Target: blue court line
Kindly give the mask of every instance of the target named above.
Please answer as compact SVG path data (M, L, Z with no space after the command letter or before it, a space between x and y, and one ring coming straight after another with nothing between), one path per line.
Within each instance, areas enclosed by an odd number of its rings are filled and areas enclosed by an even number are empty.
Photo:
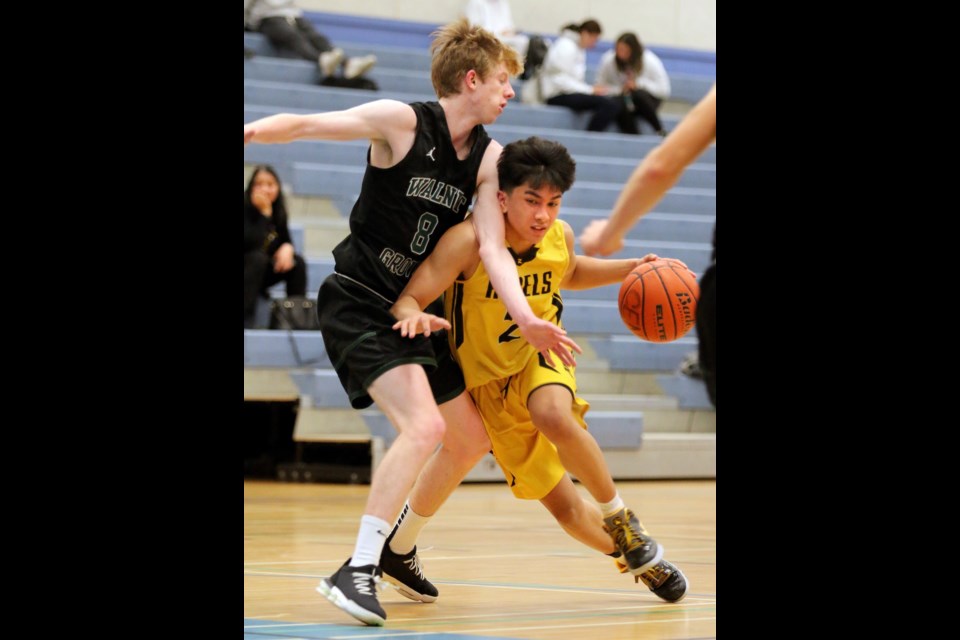
M258 619L244 619L244 640L274 640L278 638L300 638L315 640L333 637L344 638L356 637L375 638L379 636L395 636L399 634L406 640L523 640L515 638L431 632L417 632L390 627L350 626L344 625L288 623ZM256 627L268 627L259 630Z

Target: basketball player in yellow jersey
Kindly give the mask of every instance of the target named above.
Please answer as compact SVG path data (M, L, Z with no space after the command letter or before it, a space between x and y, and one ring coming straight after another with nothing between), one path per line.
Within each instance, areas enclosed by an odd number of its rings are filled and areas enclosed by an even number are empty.
M481 261L475 228L468 219L446 232L431 255L417 269L391 310L399 320L394 326L405 338L448 328L451 349L464 374L466 386L481 415L494 453L516 498L540 500L568 534L592 548L616 558L622 572L630 571L659 597L672 603L685 597L687 582L681 571L662 558L663 548L646 532L619 496L601 451L583 419L589 405L578 397L573 367L547 364L534 347L520 337L517 327L496 295ZM583 289L618 283L637 265L658 258L652 253L640 259L613 260L576 256L571 226L557 218L563 193L572 185L576 166L565 147L557 143L533 137L506 145L498 161L499 203L505 218L506 242L517 263L521 286L535 315L559 324L563 306L560 288ZM445 292L444 319L421 310ZM573 472L599 505L582 498L566 471Z

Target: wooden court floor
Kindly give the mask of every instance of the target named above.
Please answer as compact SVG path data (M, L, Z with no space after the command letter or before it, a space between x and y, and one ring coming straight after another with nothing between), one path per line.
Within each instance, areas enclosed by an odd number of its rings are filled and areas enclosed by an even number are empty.
M337 569L351 553L369 486L244 482L244 639L253 640L284 638L429 638L433 640L492 638L590 640L715 638L716 634L716 484L714 480L617 482L622 497L665 548L665 557L684 570L690 585L686 599L673 605L660 600L629 575L617 573L613 561L567 536L539 502L516 500L504 483L461 485L421 534L419 549L426 576L441 590L437 602L429 604L411 602L389 586L379 596L388 616L386 627L367 627L332 605L314 589L320 580Z

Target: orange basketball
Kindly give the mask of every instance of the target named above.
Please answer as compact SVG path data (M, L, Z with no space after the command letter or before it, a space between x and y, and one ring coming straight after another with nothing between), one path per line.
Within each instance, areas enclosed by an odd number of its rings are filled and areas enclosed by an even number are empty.
M695 323L696 306L700 293L696 275L676 260L663 258L637 266L627 275L621 286L618 298L619 309L622 320L633 333L642 339L653 342L670 342L684 336Z

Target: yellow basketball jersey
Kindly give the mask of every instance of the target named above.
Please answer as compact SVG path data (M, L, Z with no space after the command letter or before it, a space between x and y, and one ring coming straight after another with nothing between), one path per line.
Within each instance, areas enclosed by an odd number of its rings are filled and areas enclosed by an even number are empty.
M472 389L493 380L506 378L522 370L526 364L537 352L523 337L491 285L489 277L482 263L468 280L457 280L446 292L444 299L445 316L452 326L448 333L451 349L464 374L467 389ZM532 257L533 251L517 258L520 285L535 315L561 325L562 302L560 284L568 267L570 258L564 236L563 224L555 220Z

